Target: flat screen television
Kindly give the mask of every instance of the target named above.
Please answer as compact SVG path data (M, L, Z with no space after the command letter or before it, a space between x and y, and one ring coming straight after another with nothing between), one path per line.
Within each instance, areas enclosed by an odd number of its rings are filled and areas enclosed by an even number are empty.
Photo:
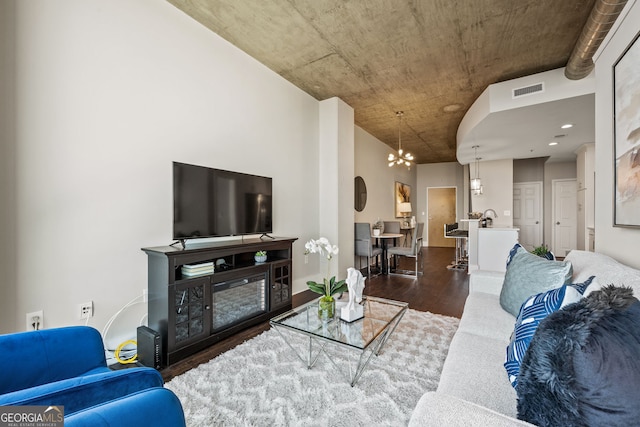
M173 162L173 239L180 240L213 237L272 233L272 178Z

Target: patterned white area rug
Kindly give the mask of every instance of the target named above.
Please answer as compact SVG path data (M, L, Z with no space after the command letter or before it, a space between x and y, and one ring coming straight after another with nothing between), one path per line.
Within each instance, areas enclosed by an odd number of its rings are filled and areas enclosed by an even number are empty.
M272 329L172 380L165 385L176 393L183 405L188 426L369 426L376 425L399 426L406 425L417 402L424 392L436 389L449 344L458 326L459 319L409 309L379 355L373 357L355 386L351 387L347 378L334 367L325 354L321 355L313 369L308 369L286 344L281 336ZM305 345L301 338L296 344Z

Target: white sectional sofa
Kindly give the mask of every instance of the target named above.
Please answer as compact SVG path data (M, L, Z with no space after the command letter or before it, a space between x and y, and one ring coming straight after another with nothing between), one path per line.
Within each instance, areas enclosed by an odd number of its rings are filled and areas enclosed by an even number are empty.
M505 273L482 271L471 272L469 287L469 293L459 327L451 343L437 391L426 393L419 401L412 415L409 426L457 426L488 425L495 426L532 425L517 419L517 399L515 391L508 379L504 366L506 349L514 328L515 317L502 309L500 302L500 295ZM611 284L632 287L636 297L640 296L640 271L621 264L606 255L582 251L572 251L566 258L573 266L573 283L583 282L592 275L596 276L597 283L588 288L586 295L601 286Z

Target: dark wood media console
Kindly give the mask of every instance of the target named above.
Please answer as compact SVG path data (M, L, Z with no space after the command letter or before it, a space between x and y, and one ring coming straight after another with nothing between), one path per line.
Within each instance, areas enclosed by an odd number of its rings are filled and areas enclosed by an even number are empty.
M168 366L241 330L267 320L292 308L292 244L298 238L285 238L263 239L253 238L186 246L185 249L169 246L141 248L148 256L148 326L159 333L162 339L162 365ZM214 263L215 272L194 276L183 275L183 266ZM267 251L267 262L259 263L253 259L257 251Z

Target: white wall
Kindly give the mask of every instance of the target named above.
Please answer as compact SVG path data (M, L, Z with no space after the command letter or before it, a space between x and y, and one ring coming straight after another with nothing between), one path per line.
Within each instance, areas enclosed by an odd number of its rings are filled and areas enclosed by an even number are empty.
M317 262L304 265L303 246L306 240L317 237L319 220L318 181L319 106L318 102L166 2L150 0L57 0L14 1L16 45L16 138L9 151L16 150L17 208L8 222L17 224L16 263L3 269L3 278L15 271L15 298L3 301L2 313L8 306L15 305L13 329L23 330L25 312L44 309L45 327L82 323L76 317L77 304L93 299L96 313L89 323L101 329L113 312L147 288L146 257L140 248L171 243L172 205L171 161L178 161L274 177L274 235L299 237L294 246L294 292L306 289L305 280L318 274ZM141 316L147 307L138 307Z
M622 14L594 58L596 65L595 69L597 78L596 87L596 110L595 173L596 178L595 195L596 200L595 213L595 250L604 253L636 268L640 268L640 259L637 254L640 241L640 229L613 227L614 180L613 135L613 77L612 69L613 65L638 33L640 29L640 3L631 0L627 4Z
M536 157L538 158L522 159L513 159L513 183L540 182L544 181L544 165L548 158L544 157Z
M395 220L395 210L394 185L396 181L411 185L411 200L414 211L418 208L416 195L421 191L416 185L416 165L412 166L410 170L405 167L394 166L388 167L387 155L393 151L390 147L360 128L355 126L355 160L354 176L363 176L367 190L367 204L362 212L355 211L353 197L350 205L354 213L354 222L368 222L372 224L379 219L386 220ZM353 187L353 178L349 184ZM395 120L391 116L389 120ZM419 220L417 214L415 219Z
M2 278L0 282L0 334L10 332L16 315L16 308L14 303L16 294L15 248L16 244L15 185L15 119L14 115L15 107L14 75L15 53L15 46L14 2L0 1L0 77L0 132L0 236L2 236L2 245L0 245L0 272Z
M472 195L471 200L471 210L475 212L483 212L487 209L494 209L498 216L493 222L493 227L513 227L513 221L512 213L513 207L513 160L510 159L480 162L479 169L479 176L482 182L483 188L483 195ZM476 165L474 161L469 168L471 177L476 177Z
M319 204L321 211L319 237L323 236L329 239L330 243L338 246L340 251L336 259L332 259L328 265L329 273L327 273L327 259L322 259L321 264L322 277L336 276L338 280L347 278L347 268L353 266L354 240L354 223L353 219L354 189L353 181L354 177L354 112L352 108L338 98L331 98L320 102L320 128L319 143L320 147L319 160ZM317 276L314 280L318 281Z

